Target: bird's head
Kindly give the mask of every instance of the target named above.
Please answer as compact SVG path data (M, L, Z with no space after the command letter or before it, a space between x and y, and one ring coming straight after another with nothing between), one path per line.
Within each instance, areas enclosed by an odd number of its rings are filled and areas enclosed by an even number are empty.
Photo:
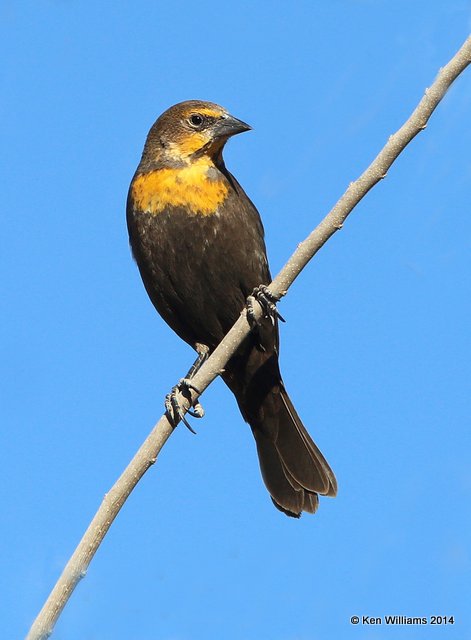
M251 129L249 125L229 114L227 110L220 106L210 102L192 100L179 103L171 107L160 116L154 124L149 132L143 155L143 160L149 162L167 162L171 164L186 164L201 156L208 156L214 160L220 157L222 149L229 138L234 135L247 131Z

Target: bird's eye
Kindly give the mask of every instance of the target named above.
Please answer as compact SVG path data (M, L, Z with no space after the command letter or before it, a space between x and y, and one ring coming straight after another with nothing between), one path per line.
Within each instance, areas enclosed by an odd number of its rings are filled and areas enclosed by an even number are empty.
M203 124L204 120L203 116L199 114L192 114L189 119L189 122L193 127L197 128L201 126Z

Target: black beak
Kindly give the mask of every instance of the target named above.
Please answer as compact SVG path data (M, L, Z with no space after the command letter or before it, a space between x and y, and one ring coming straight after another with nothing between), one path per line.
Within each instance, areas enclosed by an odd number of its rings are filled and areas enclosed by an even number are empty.
M253 128L246 123L228 114L228 115L218 120L215 124L213 128L214 133L215 137L223 137L227 138L240 133L251 130Z

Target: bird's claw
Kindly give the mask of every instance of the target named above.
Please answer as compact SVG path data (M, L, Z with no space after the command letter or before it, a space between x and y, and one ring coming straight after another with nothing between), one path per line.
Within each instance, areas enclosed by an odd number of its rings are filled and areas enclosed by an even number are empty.
M277 310L276 304L280 299L279 297L271 293L266 285L260 285L254 289L251 295L247 299L247 318L251 326L256 326L258 322L255 316L253 303L255 299L261 306L263 310L264 316L270 318L273 324L275 323L275 318L285 323L285 320Z
M194 434L196 433L187 420L178 400L177 393L180 393L191 402L191 395L190 390L192 389L200 394L199 388L192 384L190 380L186 378L182 378L177 385L175 385L165 399L165 407L168 418L172 425L176 426L179 420ZM187 413L194 418L202 418L204 415L204 409L197 399L193 406L187 410Z

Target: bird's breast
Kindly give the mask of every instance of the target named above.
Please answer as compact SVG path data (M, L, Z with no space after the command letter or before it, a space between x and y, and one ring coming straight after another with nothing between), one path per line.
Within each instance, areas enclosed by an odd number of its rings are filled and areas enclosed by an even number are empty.
M153 214L158 214L169 209L169 207L184 208L191 214L207 216L215 214L228 196L229 187L224 177L213 166L204 160L184 167L174 168L163 168L137 175L134 179L132 187L132 195L134 203L134 209Z

